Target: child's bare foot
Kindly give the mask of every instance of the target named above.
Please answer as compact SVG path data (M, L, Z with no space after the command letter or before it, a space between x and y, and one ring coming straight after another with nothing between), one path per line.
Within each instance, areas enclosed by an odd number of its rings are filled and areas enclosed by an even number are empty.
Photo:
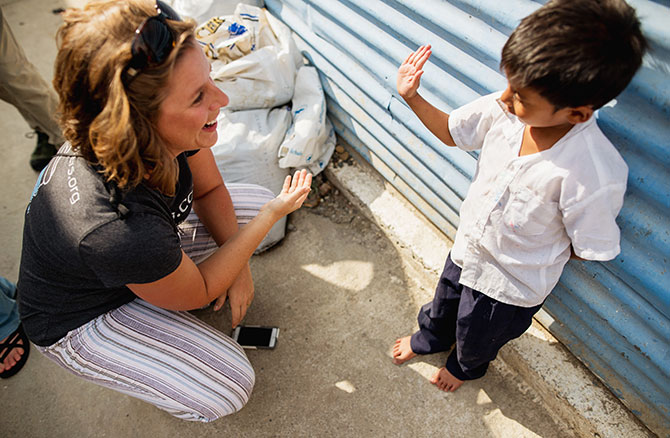
M465 382L455 377L444 367L443 367L438 370L430 380L434 384L440 389L446 392L453 392L457 390L457 389Z
M407 337L400 338L396 340L392 350L393 358L393 363L399 365L417 356L417 354L412 351L410 343L411 336L405 336Z

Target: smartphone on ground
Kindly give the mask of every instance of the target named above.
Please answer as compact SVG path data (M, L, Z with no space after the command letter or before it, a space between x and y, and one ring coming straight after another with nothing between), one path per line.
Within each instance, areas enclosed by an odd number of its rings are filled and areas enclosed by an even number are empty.
M235 328L231 337L240 344L244 349L271 349L275 348L279 333L279 327L257 326L252 325L242 326L240 325Z

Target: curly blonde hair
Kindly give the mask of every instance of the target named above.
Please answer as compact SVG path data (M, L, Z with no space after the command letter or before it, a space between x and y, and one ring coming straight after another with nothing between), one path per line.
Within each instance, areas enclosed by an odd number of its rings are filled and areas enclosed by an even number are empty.
M83 10L69 9L63 15L64 22L57 32L58 49L53 84L60 98L59 109L60 124L64 135L75 151L100 168L105 179L114 183L122 190L129 190L143 182L167 195L173 195L178 177L178 166L174 157L170 155L155 126L161 104L167 94L166 85L177 61L188 47L197 46L193 34L195 23L191 20L179 22L169 21L169 27L173 30L175 45L167 59L159 65L148 67L130 81L127 76L126 68L131 59L131 46L136 30L147 17L156 15L155 0L103 1L90 2Z

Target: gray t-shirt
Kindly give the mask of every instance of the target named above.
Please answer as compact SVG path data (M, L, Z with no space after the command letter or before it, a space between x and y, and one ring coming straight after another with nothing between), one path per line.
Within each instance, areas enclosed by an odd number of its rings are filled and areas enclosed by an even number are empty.
M113 191L94 167L78 156L66 144L40 175L25 214L21 263L18 283L19 311L26 331L31 341L40 346L47 346L56 342L71 330L77 328L98 316L131 301L136 297L125 285L129 283L146 283L158 280L173 272L181 262L181 249L177 226L190 212L192 200L192 177L184 153L178 157L180 170L176 196L168 197L142 184L122 196L119 202L109 198Z

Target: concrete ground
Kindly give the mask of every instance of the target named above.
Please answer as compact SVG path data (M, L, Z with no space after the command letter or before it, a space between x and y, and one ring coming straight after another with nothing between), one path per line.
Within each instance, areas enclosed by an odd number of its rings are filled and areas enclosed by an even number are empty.
M178 420L150 405L74 377L33 350L26 367L18 375L0 383L0 436L38 437L105 436L121 437L220 436L279 436L546 437L587 436L545 403L547 396L517 371L525 362L496 360L485 378L468 383L455 393L442 393L427 380L445 361L446 353L417 358L400 367L392 364L389 349L395 338L415 331L418 307L431 298L435 275L416 260L384 226L372 221L334 189L317 207L301 209L290 217L287 237L276 247L251 259L257 294L244 323L280 326L279 346L274 351L250 351L248 355L258 378L249 404L239 413L206 425ZM35 141L24 136L30 130L14 108L0 101L0 172L4 184L0 188L0 274L15 282L18 274L23 214L37 174L27 164ZM29 58L50 81L55 53L54 35L61 18L51 10L67 6L66 0L0 0L5 15ZM230 312L196 311L197 316L230 334ZM328 170L332 183L351 195L337 178L347 167ZM601 434L597 436L649 436L636 429L633 434ZM522 357L510 348L506 355L512 359ZM529 354L535 354L534 345L522 347ZM434 258L443 260L442 248Z

